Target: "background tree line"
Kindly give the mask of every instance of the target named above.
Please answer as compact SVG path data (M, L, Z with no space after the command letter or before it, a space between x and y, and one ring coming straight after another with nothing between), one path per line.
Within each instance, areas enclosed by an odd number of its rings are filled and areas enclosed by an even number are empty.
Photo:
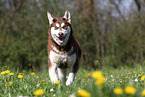
M52 14L57 17L61 17L64 15L64 11L68 9L71 13L72 19L72 25L74 32L75 37L79 40L83 51L81 62L81 66L85 68L92 68L96 69L100 67L105 67L109 66L116 67L126 65L134 65L131 63L144 63L145 57L145 11L145 0L85 0L0 0L0 62L1 66L6 65L10 65L12 64L19 68L25 69L34 67L38 70L43 69L48 67L47 57L48 30L49 26L46 12L48 11Z

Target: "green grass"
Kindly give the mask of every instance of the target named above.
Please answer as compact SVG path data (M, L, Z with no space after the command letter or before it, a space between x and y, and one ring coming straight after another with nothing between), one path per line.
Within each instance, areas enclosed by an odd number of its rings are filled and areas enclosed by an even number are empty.
M36 71L34 75L31 75L31 71L22 71L24 72L10 70L9 67L3 67L1 70L1 72L7 70L9 70L15 74L13 75L9 75L9 73L3 74L5 75L0 74L0 97L17 97L21 95L23 96L27 96L31 97L34 96L33 92L39 89L43 89L44 90L44 94L41 96L50 97L54 97L52 96L59 97L68 97L68 96L73 94L77 97L77 94L76 94L79 89L83 89L89 92L91 96L92 97L141 97L141 92L143 91L144 87L144 81L141 80L141 76L145 75L145 71L144 73L145 67L143 66L137 66L133 68L130 68L124 67L116 69L112 68L105 68L98 71L102 71L106 79L106 81L103 85L102 89L99 89L97 85L95 85L95 79L94 79L90 77L86 77L87 74L90 74L94 72L94 70L88 71L84 69L80 69L78 73L77 74L75 81L72 85L68 86L61 86L61 83L52 85L47 71L37 72ZM113 92L113 89L117 87L121 87L124 91L124 89L127 85L131 85L132 86L136 89L136 93L133 95L126 94L123 90L123 94L118 95ZM18 78L19 73L24 73L23 78ZM11 84L7 83L10 82L11 82ZM129 73L130 71L130 75ZM135 80L136 78L136 82Z

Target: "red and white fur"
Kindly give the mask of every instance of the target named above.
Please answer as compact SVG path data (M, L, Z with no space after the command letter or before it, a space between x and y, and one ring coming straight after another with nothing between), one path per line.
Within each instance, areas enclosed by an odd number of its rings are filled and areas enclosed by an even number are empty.
M49 20L49 28L48 35L49 33L48 42L48 49L47 47L48 53L48 57L49 71L49 75L52 82L53 83L54 83L59 80L64 84L69 85L74 81L76 74L79 68L79 63L81 55L81 49L79 43L75 38L73 35L73 31L71 25L70 11L66 11L64 16L60 18L57 18L53 16L48 12L47 11L47 15ZM67 71L69 71L69 74L67 79L66 80Z

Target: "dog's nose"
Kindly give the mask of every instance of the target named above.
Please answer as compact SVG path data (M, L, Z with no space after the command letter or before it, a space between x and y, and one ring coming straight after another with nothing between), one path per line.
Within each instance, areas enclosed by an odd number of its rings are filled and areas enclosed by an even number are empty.
M63 33L61 32L58 33L59 36L63 36Z

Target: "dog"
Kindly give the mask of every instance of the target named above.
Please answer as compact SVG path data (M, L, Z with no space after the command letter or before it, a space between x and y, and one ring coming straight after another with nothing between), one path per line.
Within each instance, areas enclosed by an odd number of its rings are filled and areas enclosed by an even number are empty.
M59 80L64 84L68 86L69 85L74 81L76 74L79 68L79 63L81 56L81 48L79 43L75 37L74 38L73 31L71 26L71 22L70 13L69 11L65 11L65 13L63 17L59 18L57 18L53 16L48 12L47 13L48 18L49 22L48 39L48 44L47 48L48 54L49 74L51 82L54 83ZM68 70L69 72L68 78L66 78L67 74Z

